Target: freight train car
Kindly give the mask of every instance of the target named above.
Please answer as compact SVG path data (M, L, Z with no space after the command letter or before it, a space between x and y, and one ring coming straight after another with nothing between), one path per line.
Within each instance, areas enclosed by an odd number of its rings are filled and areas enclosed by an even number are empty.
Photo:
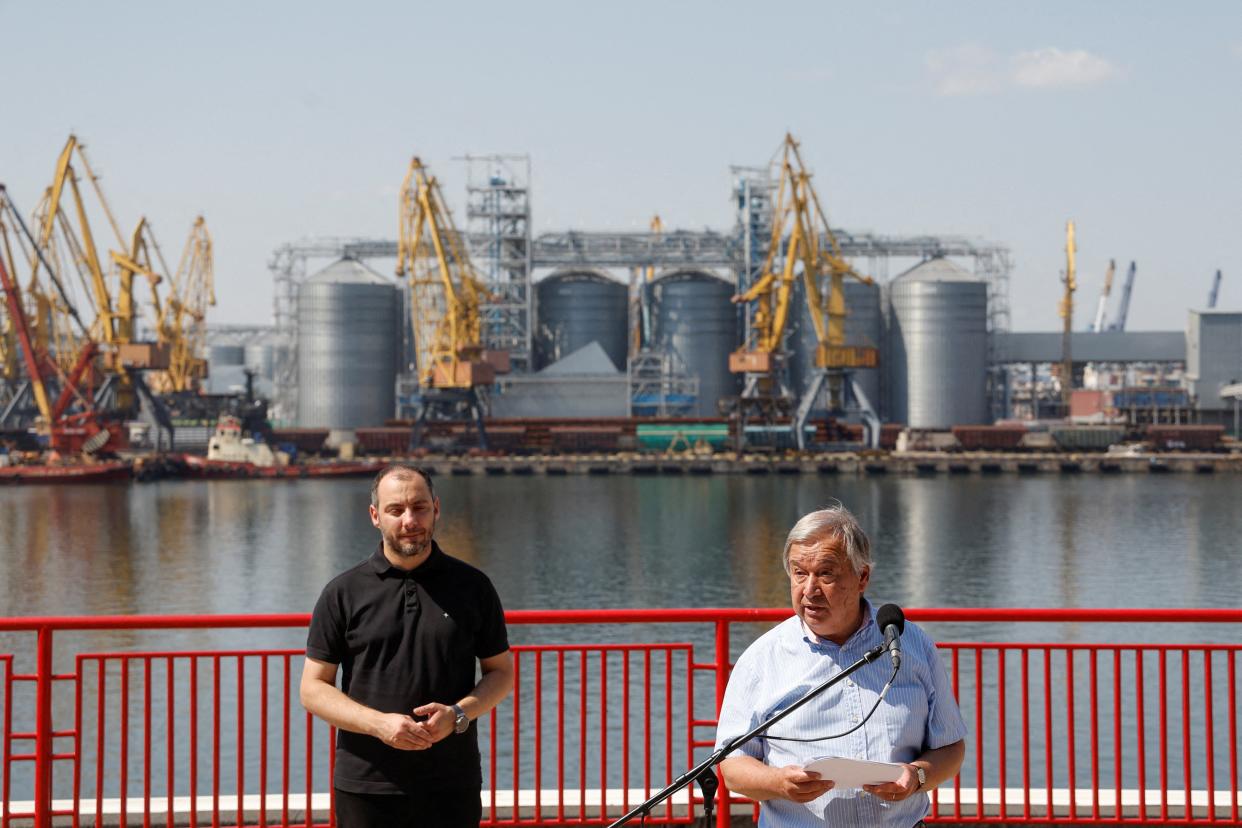
M1022 425L971 425L969 426L952 426L951 431L964 451L1015 451L1019 449L1028 430Z
M1145 439L1155 451L1176 451L1207 452L1221 450L1224 427L1220 425L1147 425L1144 430Z

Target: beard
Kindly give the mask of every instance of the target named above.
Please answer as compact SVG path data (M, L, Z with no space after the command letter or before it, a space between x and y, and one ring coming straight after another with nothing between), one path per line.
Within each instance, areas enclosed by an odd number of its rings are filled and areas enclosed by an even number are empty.
M403 558L416 558L421 556L429 550L434 536L435 526L434 522L431 528L420 540L401 539L396 533L385 535L384 539L387 547Z

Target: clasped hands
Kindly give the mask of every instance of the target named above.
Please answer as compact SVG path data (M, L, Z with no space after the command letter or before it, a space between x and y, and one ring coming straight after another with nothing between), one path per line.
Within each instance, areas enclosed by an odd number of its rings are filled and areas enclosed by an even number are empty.
M373 734L388 746L401 750L424 750L453 733L456 716L451 706L433 702L414 708L410 715L398 713L384 713L379 716Z

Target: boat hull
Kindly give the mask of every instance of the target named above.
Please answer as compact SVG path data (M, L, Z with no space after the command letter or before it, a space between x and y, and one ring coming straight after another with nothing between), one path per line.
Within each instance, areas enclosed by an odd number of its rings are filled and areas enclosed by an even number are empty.
M0 484L62 484L108 482L123 480L129 480L132 476L132 470L129 464L124 462L106 462L89 464L57 466L49 465L20 465L0 467Z

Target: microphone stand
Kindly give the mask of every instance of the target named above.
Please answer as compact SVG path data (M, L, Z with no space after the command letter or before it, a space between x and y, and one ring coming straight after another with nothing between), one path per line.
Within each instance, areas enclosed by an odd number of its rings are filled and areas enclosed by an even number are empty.
M645 820L654 808L682 789L697 781L703 790L705 818L710 826L716 792L719 785L714 768L739 747L750 740L765 733L774 725L863 666L877 659L887 651L882 643L874 647L845 669L810 690L786 709L779 711L750 731L731 740L725 744L704 761L681 775L669 785L612 823L606 828L619 828L640 815Z

